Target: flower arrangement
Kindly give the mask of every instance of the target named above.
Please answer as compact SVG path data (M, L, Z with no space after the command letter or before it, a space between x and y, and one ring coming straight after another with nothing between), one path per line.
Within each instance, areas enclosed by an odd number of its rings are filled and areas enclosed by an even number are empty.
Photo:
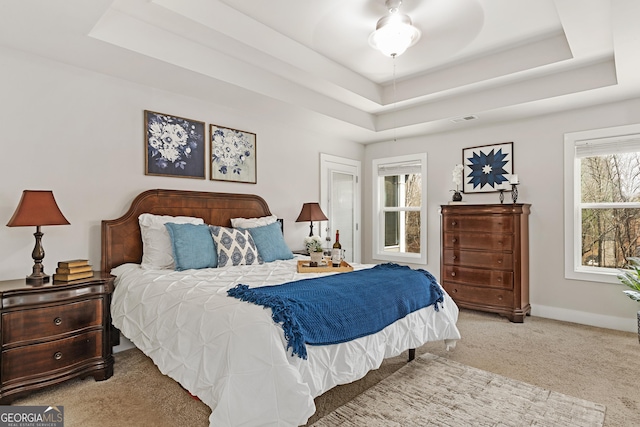
M176 168L185 169L189 160L192 156L192 151L197 148L198 141L201 136L197 131L194 124L185 119L166 115L154 114L150 116L147 130L149 143L148 148L150 154L159 168L163 169L167 168L170 164Z
M459 202L462 200L462 196L460 192L459 188L462 184L462 174L464 167L462 164L457 164L454 168L452 172L453 182L456 186L456 190L450 190L454 193L452 199L455 202Z
M224 175L241 174L243 169L251 156L251 151L253 147L252 143L247 135L243 132L231 129L217 128L212 135L212 160L216 165L217 170Z
M465 167L461 164L457 164L454 168L452 172L453 182L456 186L456 190L453 191L458 192L459 192L459 188L462 184L462 173Z
M304 241L306 248L309 253L316 252L323 252L322 241L320 237L318 236L307 236L309 237L305 237Z

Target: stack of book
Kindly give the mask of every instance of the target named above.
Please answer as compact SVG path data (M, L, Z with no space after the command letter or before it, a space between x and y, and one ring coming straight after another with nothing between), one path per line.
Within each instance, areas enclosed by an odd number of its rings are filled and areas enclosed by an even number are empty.
M88 260L79 260L60 261L56 269L56 273L52 276L54 281L61 281L65 282L92 277L93 273L91 265L89 265Z

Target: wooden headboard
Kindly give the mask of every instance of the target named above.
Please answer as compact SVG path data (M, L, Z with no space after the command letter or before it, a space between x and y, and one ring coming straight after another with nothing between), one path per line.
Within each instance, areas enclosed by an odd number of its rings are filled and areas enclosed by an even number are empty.
M230 219L238 217L250 218L272 215L265 200L256 195L228 193L200 192L175 190L165 190L157 189L143 192L135 198L127 212L119 218L112 220L103 220L101 228L102 244L101 270L107 272L123 263L140 263L142 259L142 243L140 230L137 217L144 212L158 215L187 216L203 218L205 223L214 225L227 226L231 225Z

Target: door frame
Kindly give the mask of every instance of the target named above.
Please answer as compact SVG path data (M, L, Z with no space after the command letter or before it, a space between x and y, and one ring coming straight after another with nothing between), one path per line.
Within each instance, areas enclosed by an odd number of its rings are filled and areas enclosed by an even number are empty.
M353 173L355 168L355 179L354 204L353 227L354 232L353 251L353 256L354 262L361 263L362 228L361 225L361 188L362 184L361 173L361 161L336 156L323 153L320 153L320 205L324 212L329 213L329 206L330 202L329 197L329 182L332 170L343 171ZM331 219L327 222L332 234L336 231L332 229L331 223Z

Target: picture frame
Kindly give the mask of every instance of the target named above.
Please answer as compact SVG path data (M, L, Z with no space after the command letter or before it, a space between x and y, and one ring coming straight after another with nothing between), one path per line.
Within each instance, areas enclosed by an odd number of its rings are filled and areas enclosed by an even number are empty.
M210 180L223 181L257 184L257 135L253 133L212 124L210 124Z
M513 141L504 143L472 147L466 148L462 150L463 178L463 193L477 193L494 192L510 189L509 181L510 177L514 172L513 149Z
M177 116L151 111L144 109L145 149L145 175L167 176L200 179L205 179L205 154L206 150L205 141L205 123Z

